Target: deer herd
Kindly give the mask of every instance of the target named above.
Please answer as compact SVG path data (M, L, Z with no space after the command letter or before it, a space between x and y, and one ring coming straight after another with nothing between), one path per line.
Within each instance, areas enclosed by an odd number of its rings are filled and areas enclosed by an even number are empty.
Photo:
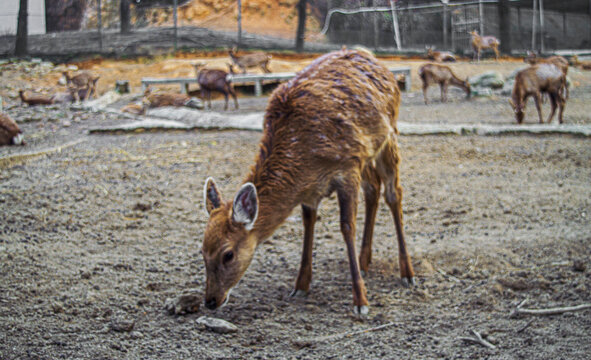
M234 196L228 200L224 198L214 179L208 177L203 188L204 206L209 219L204 232L201 250L206 270L205 307L215 309L226 304L233 289L245 273L259 245L271 236L297 206L301 208L304 231L301 264L292 295L299 297L308 295L312 277L312 252L318 207L322 199L335 192L340 210L340 229L346 246L352 285L354 313L362 315L368 314L369 304L363 278L371 265L373 232L380 196L383 188L384 199L390 209L398 242L398 260L403 285L414 285L414 272L404 235L397 122L401 97L397 78L368 51L342 49L319 57L290 80L280 85L270 96L264 117L263 133L254 162ZM541 123L542 94L548 94L552 108L548 123L559 107L559 122L563 123L563 112L568 93L566 81L569 64L561 55L543 59L531 53L524 60L531 65L517 73L510 101L517 121L522 124L527 97L533 96ZM240 56L233 49L228 52L230 60L227 70L207 68L204 63L194 64L202 99L211 105L211 92L219 92L225 96L224 110L228 108L228 95L234 99L234 107L238 109L237 95L228 76L257 66L267 74L271 56L261 52ZM423 83L424 102L428 105L427 90L430 84L440 85L442 102L447 101L448 86L460 87L470 98L471 88L468 80L459 78L445 62L457 61L455 54L429 49L426 57L434 62L420 66L418 74ZM21 101L32 106L83 101L93 97L99 77L86 71L75 73L64 72L61 81L68 89L48 96L20 91ZM125 111L143 113L146 108L162 106L183 106L198 107L194 99L185 94L155 93L148 87L141 103L129 105ZM22 132L14 120L0 112L0 145L24 144ZM499 42L496 38L471 32L475 60L480 61L481 50L492 49L497 60ZM366 210L360 255L356 253L355 241L358 195L363 190ZM577 66L587 66L578 61Z

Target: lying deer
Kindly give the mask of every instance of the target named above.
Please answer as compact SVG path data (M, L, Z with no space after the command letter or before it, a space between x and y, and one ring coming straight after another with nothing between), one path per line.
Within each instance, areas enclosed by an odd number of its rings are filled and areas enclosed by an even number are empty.
M573 55L572 60L572 62L573 66L578 67L584 70L591 70L591 61L580 61L577 55Z
M187 94L169 93L152 93L150 86L145 90L142 102L145 108L152 108L169 106L178 107L187 107L199 109L202 109L203 107L201 103L198 99L191 97Z
M236 47L228 51L230 57L232 61L238 68L242 70L242 73L246 73L247 68L260 67L266 74L271 72L268 66L271 56L263 52L256 52L249 54L241 56L236 55Z
M531 65L543 63L547 63L556 65L563 73L565 77L568 75L569 64L567 59L561 56L553 56L546 58L541 58L537 57L536 53L533 52L528 50L527 55L523 60ZM565 86L564 91L566 99L570 98L569 97L569 89L565 80Z
M456 61L456 57L450 52L444 51L434 51L432 48L428 48L426 58L438 62L454 62Z
M92 74L86 71L82 71L76 74L72 75L67 71L63 71L62 74L64 81L60 80L60 84L61 83L65 82L65 84L75 97L75 101L85 100L89 99L93 96L96 91L96 86L98 81L100 77ZM87 89L86 97L81 98L77 95L79 94L78 90L82 90L83 89Z
M481 50L486 49L492 49L495 54L495 58L498 62L499 53L498 46L500 45L500 41L496 37L492 36L481 36L475 31L470 32L471 36L471 43L474 54L473 60L474 59L478 58L478 63L480 60L480 56Z
M194 65L197 76L197 81L200 86L202 100L205 102L207 98L209 110L212 108L211 101L211 92L213 91L221 93L224 95L225 101L224 110L228 110L228 94L233 97L235 105L235 109L238 109L237 97L235 92L233 86L227 78L228 73L222 70L214 69L204 69L201 67L205 66L205 63L198 63ZM234 72L230 64L230 71Z
M22 90L19 91L19 95L23 103L26 103L31 106L38 105L65 104L68 103L72 103L76 101L75 93L77 93L79 98L85 98L90 90L86 88L80 89L71 88L66 92L57 92L51 95L28 94Z
M451 85L461 88L466 92L468 98L470 98L471 90L470 85L467 79L465 81L458 78L448 66L437 64L425 64L419 68L418 72L423 84L423 92L425 104L428 105L427 90L431 84L439 84L441 92L441 102L447 102L447 94L448 86Z
M398 240L400 269L404 284L414 284L414 272L405 242L402 221L402 190L399 171L400 157L397 141L397 118L399 113L400 93L393 74L373 56L361 51L341 50L324 55L313 62L288 82L279 86L272 94L264 118L263 133L258 154L242 185L232 200L225 201L212 177L206 180L204 188L205 207L209 216L202 247L202 252L206 269L205 307L214 309L226 304L232 289L242 277L252 260L257 246L271 236L297 206L301 205L304 230L303 250L300 269L292 296L304 296L309 292L312 275L312 249L317 211L321 199L336 191L340 210L340 228L346 245L353 285L354 313L366 315L369 311L362 271L367 273L371 258L372 237L382 182L385 188L385 199L393 215ZM358 194L361 187L365 194L366 216L360 257L356 255L355 241Z
M22 132L14 120L6 113L0 112L0 145L25 145L24 136L23 138Z
M551 113L547 122L550 123L554 115L557 105L559 106L559 122L563 124L563 113L566 101L561 94L562 90L565 85L565 77L560 68L553 64L547 63L540 63L525 69L517 73L511 98L509 101L515 113L516 119L519 125L523 122L525 108L528 96L533 96L539 117L540 124L543 123L541 108L542 92L548 93L551 103Z

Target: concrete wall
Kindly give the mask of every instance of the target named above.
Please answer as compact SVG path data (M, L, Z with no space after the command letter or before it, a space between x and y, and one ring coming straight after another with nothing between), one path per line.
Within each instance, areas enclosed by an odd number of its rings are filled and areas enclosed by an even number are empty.
M17 23L20 1L18 0L0 0L0 35L16 35ZM46 32L45 19L45 0L28 0L29 4L28 5L28 30L29 34L43 34Z

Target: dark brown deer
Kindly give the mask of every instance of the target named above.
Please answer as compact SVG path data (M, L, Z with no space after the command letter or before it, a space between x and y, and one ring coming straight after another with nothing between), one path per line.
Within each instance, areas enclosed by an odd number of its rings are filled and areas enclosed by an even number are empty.
M456 61L456 57L450 52L446 51L434 51L432 48L428 48L426 58L438 62L454 62Z
M516 118L518 125L523 122L527 98L533 95L537 110L540 124L544 123L541 110L542 94L544 92L548 93L551 103L551 112L547 122L550 123L555 113L558 104L559 110L559 122L563 124L563 113L566 101L561 94L562 90L565 85L565 77L560 68L553 64L545 63L540 63L525 69L517 73L511 98L509 101L515 113Z
M499 53L498 46L500 45L500 41L496 37L492 36L481 36L475 31L470 32L471 36L471 43L474 55L473 57L474 61L478 57L478 63L480 60L480 56L481 50L486 49L492 49L495 54L495 58L498 62Z
M202 100L205 102L207 99L209 109L212 109L211 100L211 92L213 91L221 93L224 95L225 101L224 110L228 110L228 95L231 95L234 100L235 105L235 109L238 109L237 97L232 84L227 78L228 73L222 70L216 69L203 69L204 63L198 63L194 65L197 76L197 81L200 86ZM230 64L230 70L233 71L233 70Z
M272 57L264 52L256 52L241 56L236 55L236 47L228 51L230 57L232 61L238 68L242 70L242 73L246 73L247 68L260 67L266 74L271 72L268 65Z
M400 269L404 284L414 284L414 273L404 238L402 219L402 189L399 176L400 155L398 150L396 121L399 113L400 93L393 74L374 57L362 51L341 50L327 54L317 59L288 82L279 86L271 96L264 119L263 133L258 154L253 165L233 200L225 201L212 178L207 178L204 189L205 206L210 217L204 235L202 250L207 274L205 304L207 308L214 309L228 302L230 292L243 275L251 262L257 246L271 236L297 206L301 205L304 230L303 250L300 269L292 296L304 296L308 293L312 276L312 249L317 210L320 200L336 191L340 210L340 228L346 245L353 285L354 313L365 314L369 311L362 271L367 272L371 259L372 238L382 182L385 188L385 199L393 215L398 240ZM360 187L365 193L366 216L360 258L356 256L355 243L357 203Z
M26 145L23 137L22 132L14 120L6 113L0 112L0 145Z
M527 55L523 60L531 65L543 63L547 63L556 65L563 73L565 77L568 75L569 64L567 59L561 56L553 56L546 58L541 58L537 57L536 53L533 52L528 50ZM565 94L565 98L568 99L569 97L569 90L565 79L565 88L563 89Z
M91 98L95 94L96 90L96 86L98 81L100 77L90 73L86 71L82 71L76 74L71 74L67 71L62 72L62 73L65 84L74 96L75 101L86 100ZM86 97L80 98L78 90L82 90L83 89L87 89Z
M441 102L447 102L447 92L449 85L452 85L463 89L466 93L468 99L471 94L471 89L468 80L462 80L456 76L449 66L437 64L424 64L419 68L418 72L423 84L423 92L425 104L428 104L427 91L428 87L432 84L439 84L441 92Z

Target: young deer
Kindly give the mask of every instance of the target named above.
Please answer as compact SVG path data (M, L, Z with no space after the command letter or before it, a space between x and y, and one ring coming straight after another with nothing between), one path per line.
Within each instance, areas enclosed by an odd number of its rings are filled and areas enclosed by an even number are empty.
M419 68L418 72L423 84L423 92L425 104L428 104L427 91L430 84L439 84L441 92L441 102L447 102L447 94L448 86L451 85L462 88L466 93L469 99L471 92L470 85L467 80L465 81L458 78L448 66L436 64L425 64Z
M577 55L573 55L572 60L572 62L573 66L578 67L584 70L591 70L591 61L580 61Z
M523 60L531 65L543 63L553 64L559 68L563 73L566 79L568 73L569 64L567 59L561 56L553 56L546 58L538 58L536 53L529 51L527 52L528 56ZM569 97L569 92L568 85L565 79L565 85L561 92L565 94L565 98L568 99Z
M566 100L561 95L562 90L565 85L565 77L560 68L553 64L547 63L541 63L532 66L517 73L511 98L509 101L514 110L517 121L520 125L523 121L527 98L533 95L539 118L540 125L543 123L541 108L542 93L547 92L551 101L551 113L547 122L550 123L555 113L556 108L558 103L559 109L559 122L563 124L563 113Z
M496 37L492 36L481 36L475 31L470 32L471 36L471 42L472 48L474 53L473 60L477 57L480 62L480 56L481 50L486 49L492 49L495 54L495 58L498 62L499 53L498 46L500 45L500 41Z
M82 71L74 75L72 75L67 71L62 72L62 73L65 84L73 95L76 101L85 100L89 99L93 96L96 91L96 86L98 81L100 77L92 74L86 71ZM84 89L88 90L85 97L79 98L79 90ZM62 82L60 79L60 83Z
M22 132L14 120L6 113L0 112L0 145L26 145L23 137Z
M340 228L346 245L352 278L354 311L358 314L367 314L369 309L362 272L367 272L371 259L372 236L382 182L385 187L385 199L393 215L398 240L400 269L404 284L414 284L414 273L404 238L402 219L402 189L399 178L400 157L398 148L396 123L399 111L400 93L393 75L371 55L361 51L341 50L324 55L313 62L288 82L279 86L271 96L264 119L264 131L255 163L232 201L225 201L212 178L206 180L204 190L205 207L210 217L205 231L202 249L207 275L205 301L206 307L212 310L228 302L230 292L244 274L258 245L270 236L285 220L296 206L301 205L304 230L303 250L300 269L292 296L304 296L308 293L312 276L312 250L314 226L317 218L317 208L321 200L336 190L340 211ZM360 258L356 256L355 243L357 203L360 187L365 193L366 216Z
M214 69L201 69L206 64L202 63L193 64L197 75L197 82L200 84L201 96L204 102L207 100L209 109L211 109L211 92L213 91L223 93L225 100L224 110L228 110L228 94L231 95L234 100L235 105L235 109L238 109L237 97L232 84L227 80L228 73L222 70ZM232 73L233 70L230 64L229 66Z
M256 52L249 54L241 56L236 55L236 47L228 51L230 57L232 61L236 66L242 70L242 73L246 73L247 68L260 67L266 74L271 72L268 66L271 56L263 52Z
M434 51L432 48L428 48L426 58L438 62L454 62L456 61L456 57L450 52L444 51Z

